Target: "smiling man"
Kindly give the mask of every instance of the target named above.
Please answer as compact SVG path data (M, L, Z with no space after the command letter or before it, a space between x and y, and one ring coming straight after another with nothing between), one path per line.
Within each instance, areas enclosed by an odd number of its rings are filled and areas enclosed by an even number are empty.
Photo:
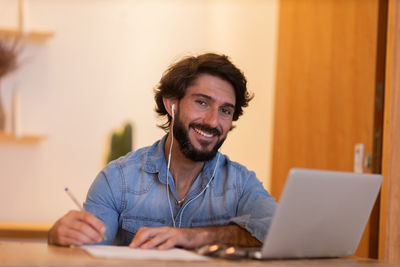
M161 127L167 132L166 136L152 145L130 153L112 162L101 171L91 186L84 204L85 211L70 211L55 223L49 233L49 243L59 245L77 245L98 243L105 244L128 245L133 248L151 248L166 249L174 247L196 248L207 244L218 243L242 246L260 246L267 232L276 207L276 202L265 190L255 174L218 151L232 128L232 123L240 117L251 98L247 90L245 77L239 69L234 66L227 56L208 53L195 57L187 57L171 66L164 74L155 93L156 112L167 120ZM102 240L103 233L107 238Z

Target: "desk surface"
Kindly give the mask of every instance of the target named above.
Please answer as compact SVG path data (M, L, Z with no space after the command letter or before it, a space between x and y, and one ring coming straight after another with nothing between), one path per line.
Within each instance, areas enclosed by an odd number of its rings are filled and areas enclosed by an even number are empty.
M11 222L0 222L0 238L8 238L31 239L40 239L47 240L48 232L52 224L25 223Z
M0 266L79 266L130 266L134 265L139 267L142 266L188 266L192 267L201 266L243 266L245 263L248 267L255 266L346 266L392 266L390 265L370 260L354 259L350 258L336 259L296 260L266 261L254 261L250 260L232 261L217 259L206 262L159 261L151 260L143 260L137 261L127 260L103 259L93 258L84 251L78 248L70 248L51 246L44 243L24 242L14 242L4 241L0 243Z

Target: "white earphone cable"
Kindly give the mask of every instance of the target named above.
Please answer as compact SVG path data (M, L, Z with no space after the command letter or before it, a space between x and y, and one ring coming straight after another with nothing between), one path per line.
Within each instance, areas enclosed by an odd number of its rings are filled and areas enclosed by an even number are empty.
M172 106L172 121L170 129L171 137L171 145L170 143L168 158L166 174L166 190L168 201L171 217L173 223L173 227L177 228L176 227L176 224L172 209L171 202L170 202L169 181L169 172L171 159L171 155L173 143L174 135L173 136L174 116L174 103ZM218 154L217 160L214 168L213 173L207 184L202 190L202 191L193 198L186 203L184 205L180 214L179 227L180 228L181 226L183 213L185 209L191 202L195 200L201 195L202 195L209 186L209 185L214 178L218 164L220 156L220 154Z
M216 170L218 165L220 154L218 154L218 155L215 167L212 175L210 179L207 184L199 194L190 200L186 203L184 205L181 212L180 217L179 223L179 227L180 229L181 225L183 213L185 209L190 203L196 199L205 192L205 191L209 186L210 183L213 179L215 175Z
M166 173L167 171L166 180L166 186L168 202L170 211L171 217L173 223L173 227L176 227L175 220L173 214L172 208L170 200L169 183L169 172L171 159L171 155L173 142L174 137L173 135L174 117L174 103L172 106L172 126L170 127L171 139L171 143L169 148L169 152L168 159L167 168Z

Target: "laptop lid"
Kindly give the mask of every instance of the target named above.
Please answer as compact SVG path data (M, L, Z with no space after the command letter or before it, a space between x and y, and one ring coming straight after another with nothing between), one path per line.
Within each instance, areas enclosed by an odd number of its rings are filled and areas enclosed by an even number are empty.
M302 169L291 169L280 199L280 203L273 220L262 249L262 258L303 258L348 256L353 254L357 248L379 191L382 181L382 175Z

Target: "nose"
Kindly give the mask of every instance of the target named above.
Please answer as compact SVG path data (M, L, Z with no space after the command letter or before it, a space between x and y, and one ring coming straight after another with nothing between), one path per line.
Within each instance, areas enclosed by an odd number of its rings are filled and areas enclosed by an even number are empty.
M212 109L208 109L203 120L204 124L205 124L213 128L216 128L218 125L218 119L219 121L218 114L218 109L210 108Z

